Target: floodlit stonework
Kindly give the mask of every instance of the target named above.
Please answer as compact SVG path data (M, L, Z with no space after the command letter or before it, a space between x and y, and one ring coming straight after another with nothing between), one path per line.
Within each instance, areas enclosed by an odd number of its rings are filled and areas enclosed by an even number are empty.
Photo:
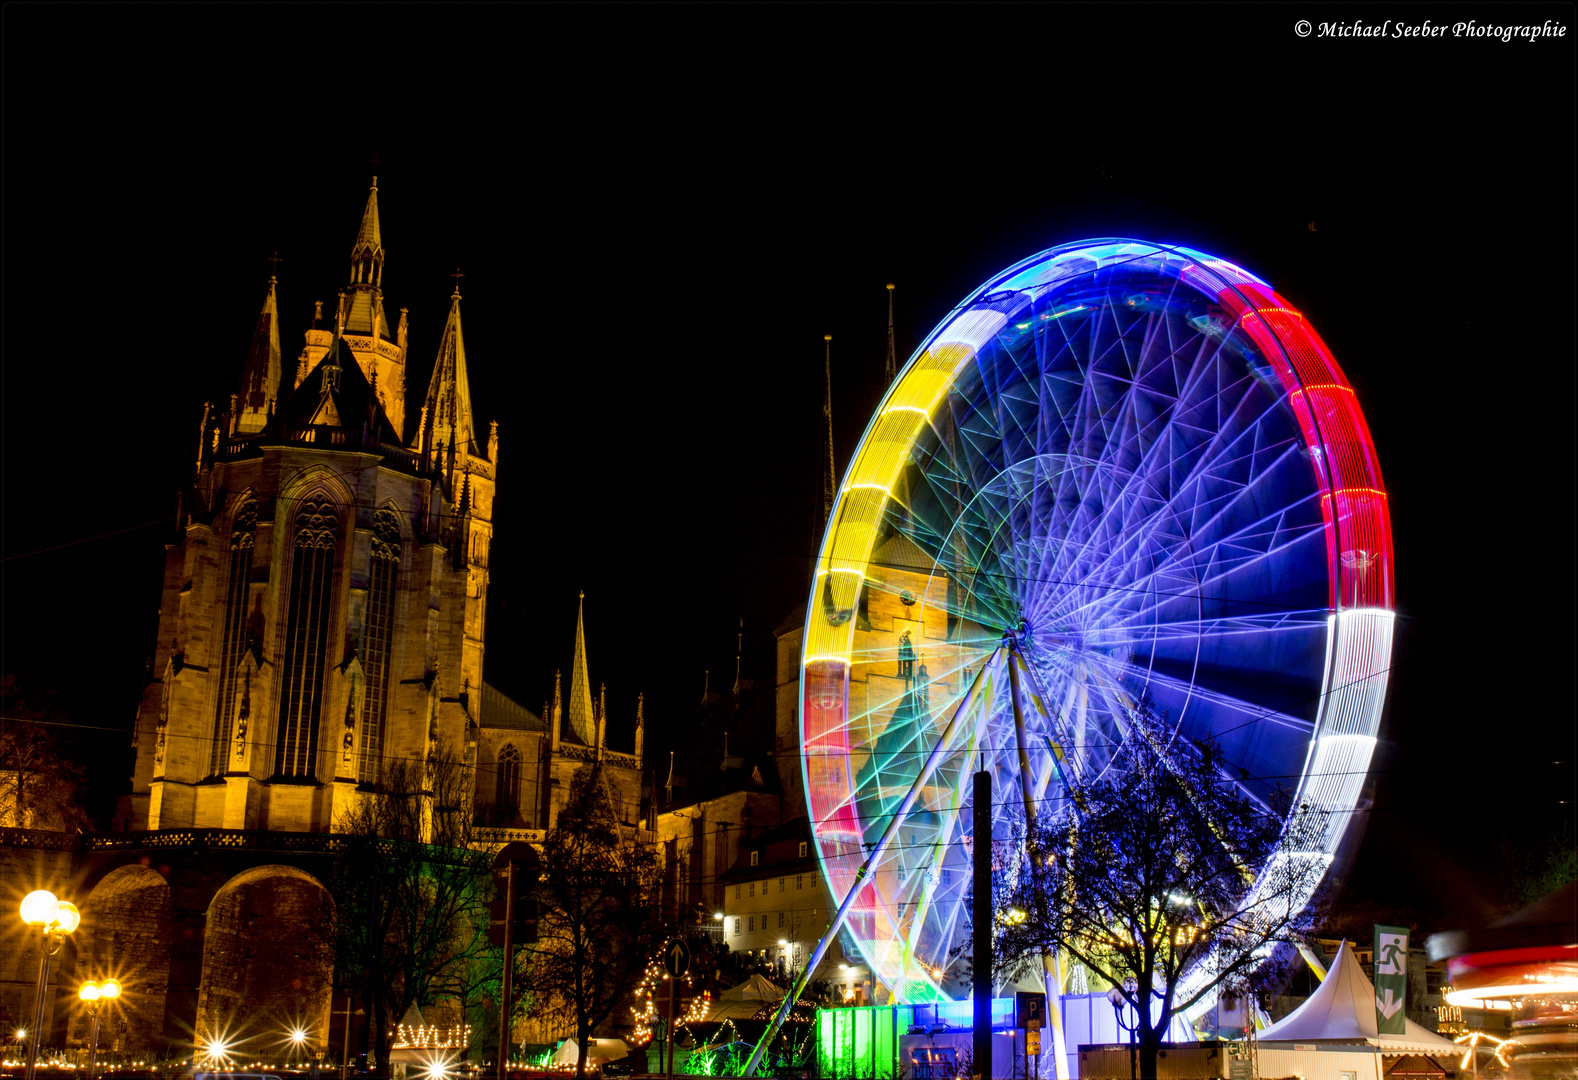
M283 365L275 281L271 279L236 394L205 411L192 480L166 560L156 653L138 717L136 769L126 823L133 828L221 828L328 832L393 759L425 762L442 753L474 767L480 731L485 616L498 446L497 424L482 432L473 418L457 287L421 413L407 425L403 406L408 317L390 327L381 288L383 260L375 181L353 249L350 278L331 321L315 317L297 363Z

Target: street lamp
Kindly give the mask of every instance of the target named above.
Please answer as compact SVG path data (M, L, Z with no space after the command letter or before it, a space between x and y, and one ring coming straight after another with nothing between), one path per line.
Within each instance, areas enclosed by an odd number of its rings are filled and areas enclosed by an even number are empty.
M60 900L53 894L43 889L26 894L20 906L20 914L25 923L39 930L35 943L40 955L40 964L34 1009L33 1038L28 1045L25 1080L34 1080L45 1007L50 960L62 948L65 937L76 930L81 920L80 912L74 904Z
M1129 1034L1131 1080L1134 1080L1136 1071L1135 1048L1135 1036L1138 1025L1138 1016L1128 1025L1123 1024L1122 1011L1126 1001L1124 991L1132 995L1138 991L1138 982L1131 976L1124 979L1122 991L1116 985L1109 989L1107 996L1114 1009L1116 1026L1120 1035L1126 1029Z
M100 1027L100 1008L103 1003L116 1000L121 996L122 986L116 979L106 979L102 983L91 980L83 983L79 990L79 998L87 1009L91 1018L90 1054L86 1080L96 1080L96 1056Z

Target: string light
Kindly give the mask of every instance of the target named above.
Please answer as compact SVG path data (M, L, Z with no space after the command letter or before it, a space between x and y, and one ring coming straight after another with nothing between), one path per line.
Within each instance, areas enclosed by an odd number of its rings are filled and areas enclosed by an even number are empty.
M469 1045L471 1026L463 1023L444 1028L434 1025L422 1025L410 1027L402 1023L397 1026L395 1048L424 1049L466 1049Z

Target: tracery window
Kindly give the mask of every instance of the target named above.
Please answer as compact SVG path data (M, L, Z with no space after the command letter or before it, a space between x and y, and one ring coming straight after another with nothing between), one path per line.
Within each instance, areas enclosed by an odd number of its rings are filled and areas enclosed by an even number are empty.
M401 540L399 520L395 510L378 510L374 518L366 614L363 664L366 681L361 721L362 744L358 778L362 783L376 783L380 780L392 659Z
M237 510L232 521L229 566L222 619L223 630L214 732L208 772L209 776L222 776L227 770L227 762L238 693L238 674L247 644L247 606L257 518L255 502L248 498Z
M315 775L325 671L338 517L334 504L323 494L313 494L301 500L291 552L276 759L276 775L309 777Z
M518 810L520 803L521 753L511 744L505 744L500 750L497 762L495 806Z

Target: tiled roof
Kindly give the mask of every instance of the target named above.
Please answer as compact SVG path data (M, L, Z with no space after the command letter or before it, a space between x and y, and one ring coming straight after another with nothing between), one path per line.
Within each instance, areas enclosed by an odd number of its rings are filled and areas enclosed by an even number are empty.
M480 724L481 728L528 731L547 731L547 725L536 713L512 699L490 683L484 681L483 685Z

